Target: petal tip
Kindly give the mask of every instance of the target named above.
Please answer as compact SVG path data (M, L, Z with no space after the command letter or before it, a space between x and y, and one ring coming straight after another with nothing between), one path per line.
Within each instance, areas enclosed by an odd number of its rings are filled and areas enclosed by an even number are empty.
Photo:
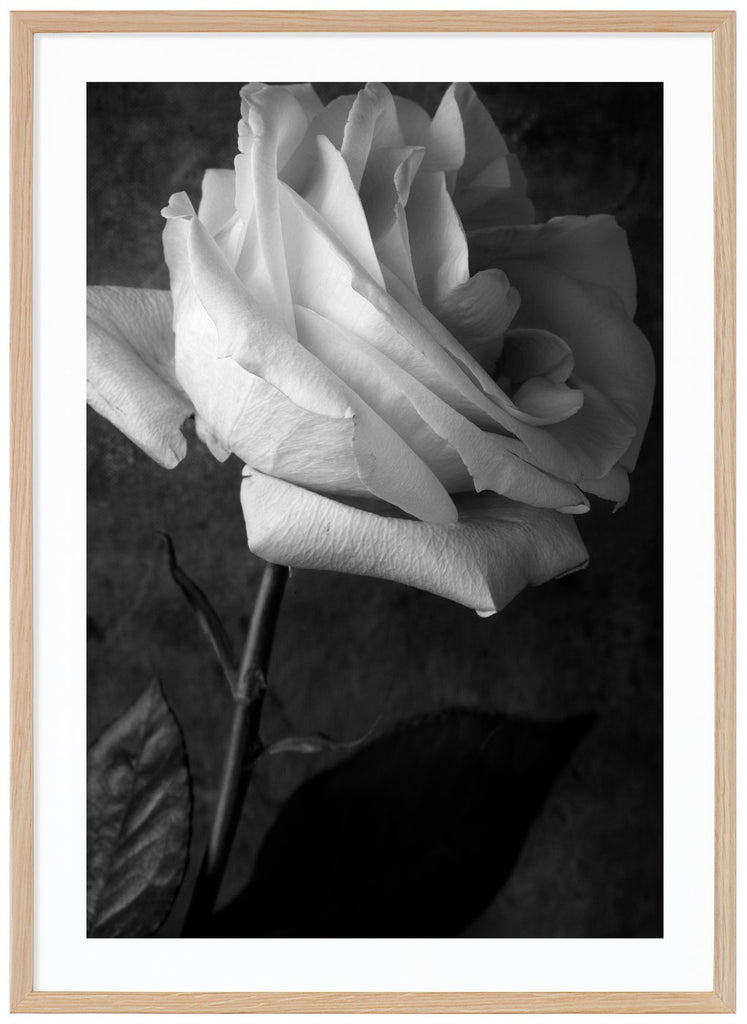
M587 568L591 559L587 556L583 561L555 576L554 579L558 580Z
M170 195L169 204L160 210L162 216L168 220L172 219L189 218L195 216L195 210L186 192L181 192Z
M558 508L557 511L566 514L576 515L585 514L590 511L590 504L588 501L584 501L578 504L563 506Z

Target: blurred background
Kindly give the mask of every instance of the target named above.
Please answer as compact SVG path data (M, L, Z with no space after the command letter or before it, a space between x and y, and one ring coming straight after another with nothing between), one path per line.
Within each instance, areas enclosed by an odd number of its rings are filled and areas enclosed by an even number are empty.
M538 221L562 214L613 213L627 231L640 283L637 322L654 347L659 385L629 503L616 514L601 500L578 523L592 559L587 570L521 594L498 616L485 620L456 604L391 582L301 570L291 576L276 637L263 732L267 739L322 731L342 739L388 730L404 718L455 707L546 721L591 713L596 715L536 816L505 886L490 882L489 851L479 912L459 928L462 935L516 937L653 937L662 935L662 94L660 84L474 84L525 170ZM238 494L241 466L234 457L220 466L189 430L189 456L172 472L157 466L104 420L88 410L88 728L90 741L158 675L182 725L194 780L195 810L190 870L185 890L161 934L178 935L184 904L204 844L208 810L215 795L232 709L226 684L169 570L157 529L171 534L182 566L211 597L238 649L246 631L261 564L248 552ZM162 252L160 211L172 192L186 190L196 205L205 168L233 166L240 83L95 83L88 86L88 283L168 288ZM261 761L251 787L223 889L223 903L244 887L279 808L307 780L350 756L329 752L311 757L291 755ZM487 786L479 792L480 811L492 824L491 841L500 842L506 795ZM434 112L446 85L405 83L389 86ZM284 853L303 875L305 832L295 829ZM324 896L359 908L365 934L365 895L354 888ZM359 87L358 82L316 85L324 102ZM454 874L470 874L469 852ZM388 856L395 869L401 850Z

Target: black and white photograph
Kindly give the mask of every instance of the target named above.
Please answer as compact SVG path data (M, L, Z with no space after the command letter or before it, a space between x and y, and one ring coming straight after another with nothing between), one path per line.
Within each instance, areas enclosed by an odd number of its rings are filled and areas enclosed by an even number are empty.
M663 90L661 82L89 82L87 88L87 935L91 938L661 938L663 934L663 450L662 405Z

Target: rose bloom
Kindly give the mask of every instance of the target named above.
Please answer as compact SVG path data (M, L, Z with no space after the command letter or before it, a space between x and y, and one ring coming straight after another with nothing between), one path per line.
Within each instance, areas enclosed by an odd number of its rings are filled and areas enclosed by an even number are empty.
M250 549L265 559L298 567L333 569L403 581L491 615L523 588L580 568L589 560L574 519L589 508L589 493L623 504L651 407L654 376L651 348L633 321L637 285L625 234L611 216L561 217L536 225L521 168L470 85L449 87L434 116L377 83L323 106L311 85L243 87L235 170L207 170L197 213L185 192L173 195L162 215L171 291L100 287L89 289L88 401L160 464L172 468L187 454L181 424L193 414L198 435L221 461L234 452L245 464L241 495Z

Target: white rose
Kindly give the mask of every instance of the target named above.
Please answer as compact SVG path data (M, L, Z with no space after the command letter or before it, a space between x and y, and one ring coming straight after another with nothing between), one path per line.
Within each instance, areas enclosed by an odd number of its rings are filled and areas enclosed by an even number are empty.
M650 347L633 323L636 279L624 234L611 217L561 218L536 226L518 165L471 87L462 84L449 88L432 120L419 106L375 84L323 106L310 85L244 87L235 170L207 170L198 213L182 192L165 209L164 249L171 280L171 293L114 288L89 289L89 402L164 466L175 466L187 451L180 425L193 412L198 433L218 459L235 453L246 465L241 492L250 549L270 561L373 575L412 584L491 614L524 588L578 568L588 560L572 515L588 509L587 492L622 502L651 407L653 368Z

